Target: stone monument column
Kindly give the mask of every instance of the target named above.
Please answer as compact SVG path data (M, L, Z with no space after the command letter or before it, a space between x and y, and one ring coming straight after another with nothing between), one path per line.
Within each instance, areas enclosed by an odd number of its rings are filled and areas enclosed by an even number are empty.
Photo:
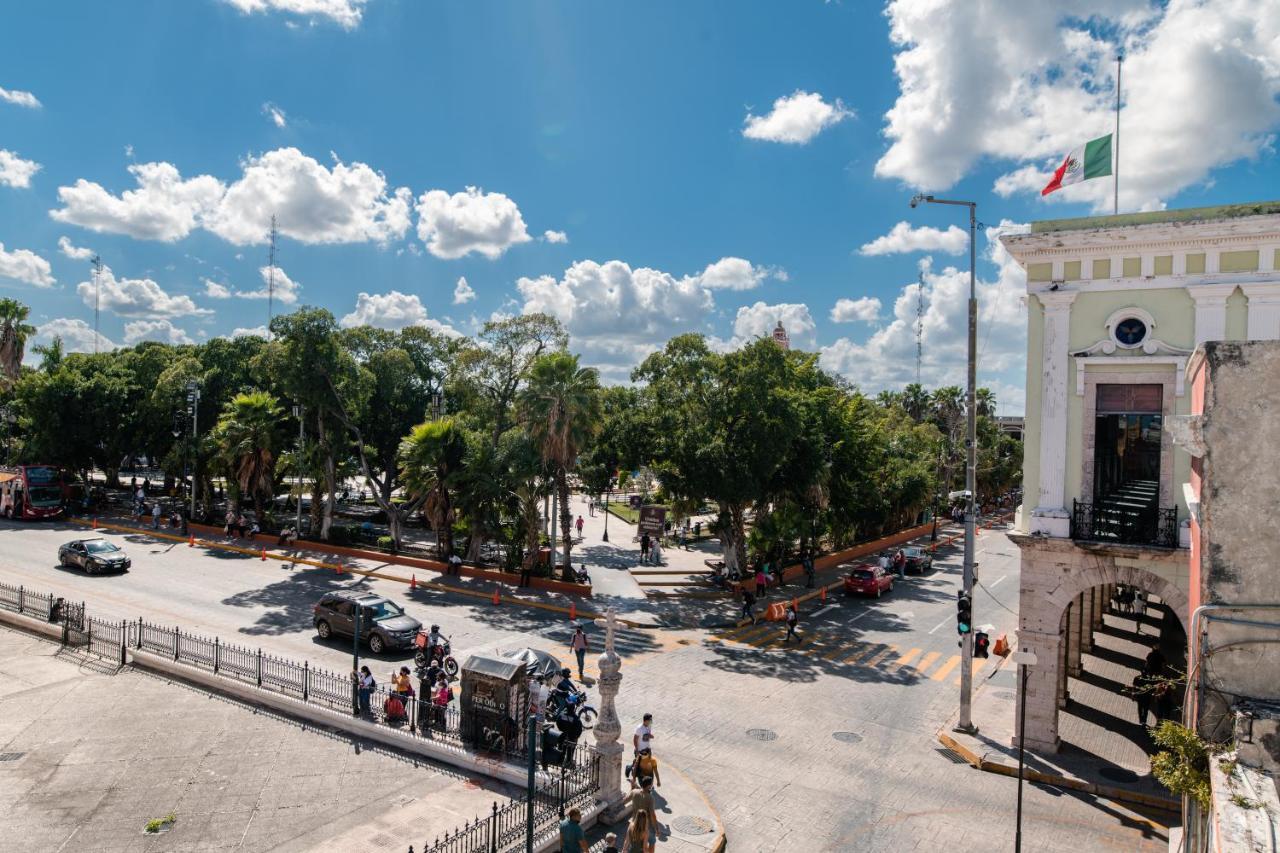
M606 804L604 819L609 822L621 819L626 814L626 800L622 788L622 756L625 748L620 741L621 725L615 706L615 698L618 693L622 677L620 673L621 661L615 650L615 632L618 625L616 609L608 607L604 618L594 620L595 624L606 629L605 650L598 658L600 676L598 683L600 698L599 718L594 728L597 751L600 757L599 774L600 799Z

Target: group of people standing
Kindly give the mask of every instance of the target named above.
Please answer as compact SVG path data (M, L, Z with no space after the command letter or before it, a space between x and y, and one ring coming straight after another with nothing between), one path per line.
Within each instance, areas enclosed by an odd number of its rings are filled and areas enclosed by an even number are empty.
M431 725L441 728L445 727L448 707L454 697L447 675L438 668L422 676L421 682L425 699L419 705L419 722L423 725ZM391 689L384 705L384 713L388 722L407 722L409 703L416 695L408 666L401 666L398 672L393 672L391 678ZM368 718L373 716L371 698L377 689L377 683L368 666L363 664L353 675L357 690L358 711L361 716Z

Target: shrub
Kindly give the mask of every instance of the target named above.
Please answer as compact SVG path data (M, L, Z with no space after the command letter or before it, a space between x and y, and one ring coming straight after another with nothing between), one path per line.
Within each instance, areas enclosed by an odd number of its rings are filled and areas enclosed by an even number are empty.
M1220 746L1206 743L1193 731L1175 722L1166 719L1152 733L1153 740L1162 749L1151 758L1152 771L1157 780L1173 793L1195 799L1205 811L1211 808L1211 787L1209 773L1209 758L1212 753L1222 751Z
M395 543L393 537L389 536L379 536L376 541L377 547L382 549L391 550L395 550Z

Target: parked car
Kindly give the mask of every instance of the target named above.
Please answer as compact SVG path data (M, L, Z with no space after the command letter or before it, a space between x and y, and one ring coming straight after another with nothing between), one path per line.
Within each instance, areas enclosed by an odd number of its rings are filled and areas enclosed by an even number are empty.
M422 627L421 622L405 613L400 606L381 596L369 593L343 591L326 594L313 608L314 625L320 638L326 640L334 636L352 637L355 629L355 608L360 606L360 639L367 644L372 653L381 655L384 651L412 649L416 635Z
M906 560L905 571L923 574L931 570L933 557L930 553L920 546L908 546L902 549Z
M858 594L865 595L872 595L878 598L886 591L892 592L893 586L893 575L886 572L877 565L863 562L852 567L844 579L844 588L846 595Z
M101 538L70 541L59 548L59 566L77 566L90 575L108 571L128 572L132 561L125 552L111 541Z

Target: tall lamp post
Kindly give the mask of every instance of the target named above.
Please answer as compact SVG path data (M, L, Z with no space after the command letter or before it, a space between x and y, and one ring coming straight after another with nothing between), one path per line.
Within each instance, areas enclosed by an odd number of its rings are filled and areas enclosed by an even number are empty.
M293 408L293 414L299 423L299 434L298 438L296 482L297 486L297 504L296 511L295 532L300 536L301 532L302 500L302 479L301 475L304 439L303 408L296 404Z
M611 480L606 486L604 509L604 531L602 541L609 542L609 538L608 534L609 500L611 488Z
M930 195L915 195L909 204L914 209L920 202L968 207L969 217L970 268L968 310L968 342L966 408L967 425L966 444L966 501L963 570L963 592L971 602L973 597L976 520L976 336L977 324L976 274L976 202L940 199ZM973 639L972 631L961 633L961 685L960 710L956 730L968 733L977 731L971 718Z
M199 451L198 444L198 408L200 400L200 387L194 379L187 384L187 400L190 411L192 427L192 480L190 504L190 518L194 521L196 517L196 483Z
M1026 710L1026 690L1029 668L1038 662L1034 653L1025 650L1011 654L1011 660L1019 666L1020 680L1020 688L1018 696L1019 722L1018 747L1018 778L1015 839L1015 853L1021 853L1022 833L1022 814L1024 763L1025 722Z

